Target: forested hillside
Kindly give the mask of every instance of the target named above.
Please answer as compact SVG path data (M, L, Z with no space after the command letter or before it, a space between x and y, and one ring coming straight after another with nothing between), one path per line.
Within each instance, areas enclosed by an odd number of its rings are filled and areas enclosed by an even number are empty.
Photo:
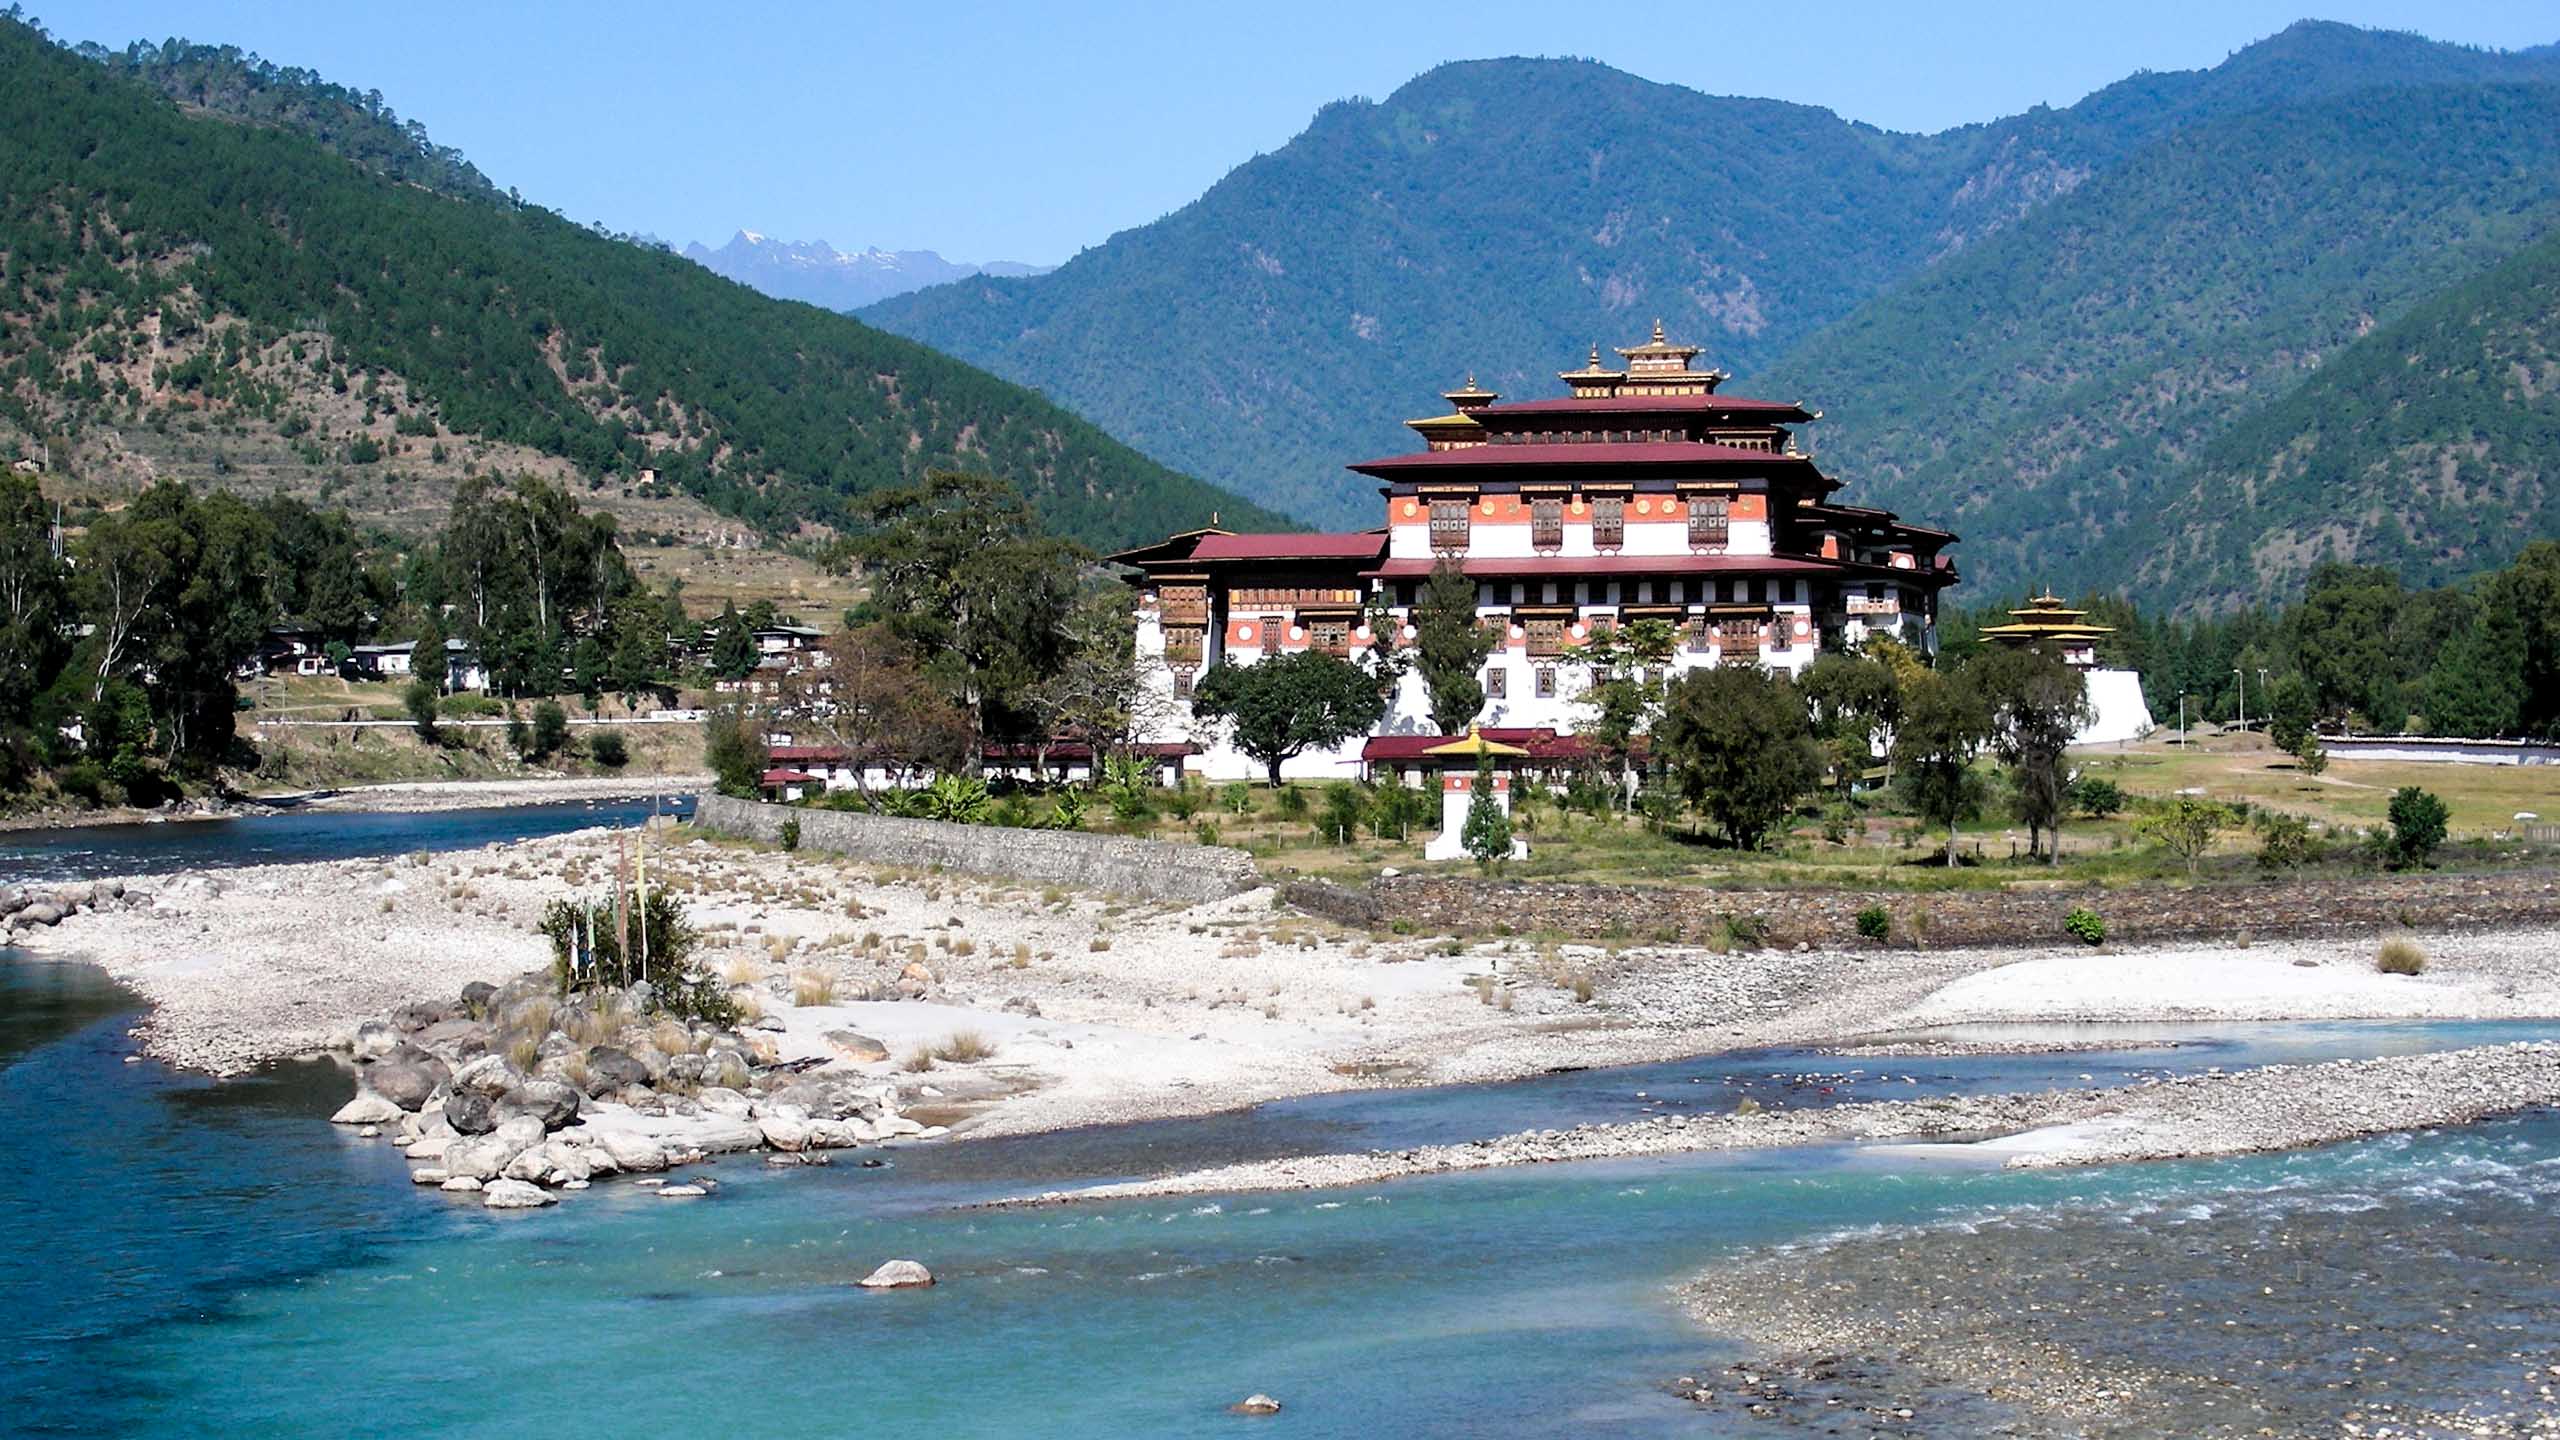
M2386 565L2413 586L2440 585L2506 562L2535 537L2560 537L2560 239L2553 237L2434 297L2337 352L2291 391L2228 428L2162 487L2169 501L2138 516L2123 552L2139 561L2135 587L2145 593L2230 597L2282 584L2328 553Z
M1335 104L1286 147L1243 165L1191 206L1094 248L1045 278L965 281L886 301L865 316L1046 390L1158 457L1317 521L1367 521L1374 497L1338 467L1411 442L1399 425L1468 373L1509 394L1547 394L1588 345L1637 339L1655 316L1739 375L1734 388L1823 406L1838 421L1879 403L1845 384L1893 370L1903 395L1962 386L2016 409L2053 390L2056 368L1999 355L1975 374L1930 331L1851 330L1875 343L1787 356L1864 303L1896 304L1896 288L2006 239L2019 218L2072 208L2122 170L2192 171L2153 185L2154 231L2205 228L2256 185L2209 149L2252 112L2308 116L2297 148L2259 156L2307 178L2362 165L2397 129L2389 103L2323 119L2324 107L2376 88L2528 82L2560 76L2560 55L2486 52L2331 24L2304 23L2204 71L2136 75L2072 105L1928 136L1891 135L1809 107L1702 95L1581 62L1510 60L1444 65L1377 102ZM2320 249L2340 226L2396 230L2385 211L2426 187L2422 174L2392 192L2251 232L2273 260ZM2055 251L2028 245L1999 254L2029 287L2046 271L2078 274L2103 290L2120 250ZM1911 453L1824 425L1808 438L1843 461L1915 469L1935 434ZM2550 135L2526 129L2511 135L2520 171L2549 153ZM2003 439L1968 417L1952 428L1996 453ZM2442 177L2446 195L2478 179L2468 171ZM2503 119L2529 127L2541 117L2510 109ZM2287 351L2320 337L2275 335Z
M847 520L859 496L942 465L989 471L1016 484L1060 532L1106 546L1223 513L1231 523L1276 523L1274 517L1153 462L1044 399L920 346L826 311L769 301L671 254L594 233L537 207L422 188L351 162L297 131L290 113L256 125L189 115L133 77L53 45L24 23L0 20L0 131L0 425L74 459L126 436L185 435L185 447L160 446L153 473L221 482L230 442L279 444L343 493L377 487L406 466L448 462L448 445L465 439L558 458L593 479L657 471L653 489L680 491L777 533Z
M1774 393L1820 395L1829 415L1814 437L1821 460L1869 502L1924 515L1963 533L1967 573L2011 583L2064 574L2112 586L2141 579L2145 599L2196 600L2215 593L2272 593L2297 581L2316 555L2249 531L2256 510L2207 501L2216 544L2264 554L2269 568L2210 576L2182 566L2151 564L2130 540L2147 516L2178 498L2185 462L2220 434L2428 295L2458 284L2544 233L2560 212L2560 86L2442 86L2379 90L2207 122L2146 150L2122 167L1897 288L1745 383ZM2302 471L2260 468L2257 499L2274 513L2340 502ZM2477 491L2478 515L2453 519L2462 532L2512 525L2517 515ZM2431 542L2408 538L2363 557L2391 561L2429 553ZM2244 444L2281 448L2291 437L2260 424ZM2511 555L2528 533L2479 558L2489 564Z

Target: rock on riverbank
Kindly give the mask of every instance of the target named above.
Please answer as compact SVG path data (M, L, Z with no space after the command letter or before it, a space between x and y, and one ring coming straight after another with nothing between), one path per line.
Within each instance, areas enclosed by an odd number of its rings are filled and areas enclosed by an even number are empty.
M413 1002L359 1026L338 1045L356 1069L359 1093L334 1118L338 1123L391 1126L390 1138L414 1163L413 1178L461 1193L478 1193L491 1208L535 1208L553 1199L545 1188L583 1189L597 1176L665 1170L717 1154L762 1149L796 1153L942 1133L898 1113L893 1086L842 1063L781 1062L769 1034L655 1016L647 985L556 997L547 976L535 973L503 986L474 982L453 1002Z
M1312 1189L1366 1184L1410 1175L1528 1164L1841 1141L1948 1141L1945 1152L2024 1168L2231 1155L2295 1148L2399 1130L2463 1123L2536 1105L2560 1104L2560 1043L2522 1043L2435 1053L2176 1077L2099 1090L1977 1096L1714 1115L1673 1115L1614 1125L1596 1124L1407 1150L1291 1157L997 1202L1027 1204L1233 1191Z

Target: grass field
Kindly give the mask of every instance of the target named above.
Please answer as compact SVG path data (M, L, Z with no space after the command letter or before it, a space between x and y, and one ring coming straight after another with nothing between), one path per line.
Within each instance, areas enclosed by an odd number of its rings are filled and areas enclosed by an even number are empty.
M2323 774L2311 777L2262 735L2199 736L2191 749L2161 743L2095 748L2076 754L2082 772L2112 777L2129 792L2162 796L2193 789L2222 801L2242 800L2303 815L2333 825L2383 825L2392 792L2414 785L2442 797L2451 812L2450 826L2455 838L2485 837L2513 830L2517 812L2531 812L2547 823L2560 823L2560 766L2509 766L2333 759Z

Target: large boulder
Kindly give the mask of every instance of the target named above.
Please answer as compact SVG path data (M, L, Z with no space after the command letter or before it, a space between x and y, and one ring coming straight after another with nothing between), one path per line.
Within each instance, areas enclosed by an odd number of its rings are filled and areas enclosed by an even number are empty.
M450 1080L455 1093L478 1093L494 1100L523 1082L524 1077L500 1055L485 1055L456 1070Z
M483 1205L489 1208L514 1209L539 1208L556 1202L556 1197L536 1185L517 1179L499 1179L488 1182L483 1188Z
M474 1017L484 1016L491 1001L497 993L497 986L484 981L474 981L465 985L460 992L460 1004L464 1013Z
M598 1045L587 1051L588 1095L600 1096L634 1085L646 1086L653 1077L647 1065L630 1051L612 1045Z
M467 1177L485 1181L499 1177L521 1148L509 1149L507 1142L492 1135L455 1141L444 1150L440 1167L450 1177Z
M537 1121L545 1131L556 1130L574 1121L579 1114L581 1097L576 1089L562 1081L533 1079L518 1085L497 1102L497 1113L503 1121L523 1116Z
M456 1089L448 1095L443 1111L444 1120L458 1133L465 1135L484 1135L494 1130L499 1120L496 1100L481 1091Z
M367 1091L361 1091L330 1118L340 1124L373 1125L395 1121L405 1113L398 1105L383 1096Z
M402 1032L390 1024L379 1020L368 1020L359 1025L355 1033L352 1047L354 1055L360 1060L378 1059L388 1054L403 1042Z
M451 1017L451 1007L445 1003L430 1001L414 1001L398 1007L391 1012L388 1022L399 1031L415 1034Z
M886 1262L857 1283L863 1288L880 1289L915 1288L930 1287L936 1283L930 1271L919 1262L901 1259Z
M878 1039L850 1030L833 1030L825 1033L824 1038L840 1058L859 1064L867 1064L888 1060L890 1053L885 1044Z
M451 1074L449 1067L432 1054L413 1045L402 1044L373 1064L364 1072L364 1084L406 1111L418 1111Z
M67 913L63 907L49 901L38 901L25 906L11 917L12 923L30 926L52 926L58 924Z
M812 1123L806 1117L796 1118L779 1114L766 1114L757 1121L764 1142L776 1150L795 1152L808 1148L813 1142Z

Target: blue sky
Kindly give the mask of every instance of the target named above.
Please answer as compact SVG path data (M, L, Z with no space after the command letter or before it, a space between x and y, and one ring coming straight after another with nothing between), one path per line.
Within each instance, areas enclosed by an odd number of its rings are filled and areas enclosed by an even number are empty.
M57 37L106 43L173 36L238 45L384 96L498 181L574 218L681 242L752 228L780 237L939 250L951 258L1053 261L1181 206L1251 155L1284 145L1325 101L1356 95L1378 98L1440 61L1515 54L1587 56L1660 82L1816 104L1890 129L1931 130L2073 100L2132 71L2201 68L2307 14L2502 49L2560 41L2560 5L2550 0L2330 0L2315 10L2251 0L2151 0L2142 4L1922 2L1741 7L1709 0L1581 5L1562 0L1339 4L936 3L749 6L322 3L288 0L252 5L94 0L28 6Z

